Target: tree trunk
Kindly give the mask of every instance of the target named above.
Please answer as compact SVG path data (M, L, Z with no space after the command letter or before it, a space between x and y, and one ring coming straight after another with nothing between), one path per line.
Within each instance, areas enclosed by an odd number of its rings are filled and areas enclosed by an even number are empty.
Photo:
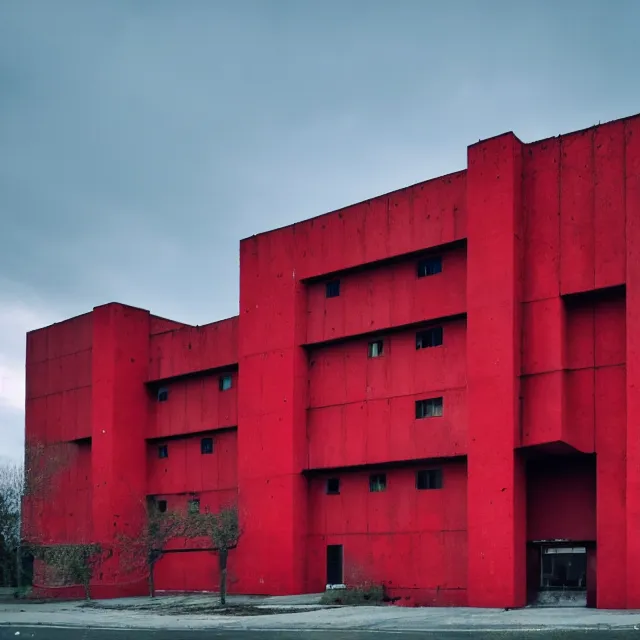
M220 599L221 605L226 605L227 580L227 564L228 550L222 548L219 552L220 585Z
M16 583L17 591L19 592L22 586L22 545L19 543L17 547L16 554Z
M155 580L154 576L155 562L151 562L149 568L149 594L151 598L155 597Z
M90 594L90 586L89 582L88 582L83 583L83 585L85 594L85 598L88 602L91 599Z

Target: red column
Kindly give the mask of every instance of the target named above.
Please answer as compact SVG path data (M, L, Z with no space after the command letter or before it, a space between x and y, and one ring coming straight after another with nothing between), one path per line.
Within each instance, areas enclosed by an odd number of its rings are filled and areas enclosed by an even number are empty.
M134 534L143 521L146 489L146 466L145 433L149 400L145 387L148 370L149 350L149 312L116 304L110 304L93 309L92 389L92 434L93 538L105 548L111 547L118 532ZM144 588L144 582L137 585L127 584L129 576L122 576L116 556L100 568L102 579L95 577L96 584L102 586L95 590L98 597L134 593Z
M626 248L626 324L627 339L626 362L626 401L627 405L626 462L626 528L627 556L626 561L627 607L635 609L640 608L640 117L625 122Z
M243 241L241 247L240 317L239 322L238 471L239 508L243 533L238 550L237 560L243 591L250 593L286 594L303 592L305 588L305 556L307 481L302 475L306 454L306 411L307 357L302 347L306 318L306 300L304 288L295 277L295 237L293 227Z
M521 327L521 195L522 145L512 133L470 146L468 154L467 193L468 219L467 310L468 440L468 600L469 606L492 607L520 606L526 603L526 506L524 465L514 449L520 444L519 387Z

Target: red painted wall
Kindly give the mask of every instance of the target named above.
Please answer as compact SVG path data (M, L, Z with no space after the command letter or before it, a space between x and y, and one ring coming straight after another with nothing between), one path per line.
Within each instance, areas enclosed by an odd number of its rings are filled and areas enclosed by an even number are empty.
M438 323L443 329L443 345L416 350L416 331L424 330L423 326L315 348L309 352L309 410L307 416L309 468L325 468L371 464L388 461L453 456L466 453L466 421L465 320L461 319ZM443 417L415 419L415 401L431 397L442 397L445 408ZM383 340L383 356L376 358L368 358L368 342L374 338Z
M40 442L67 441L91 436L90 419L91 406L92 315L86 314L28 334L27 343L26 415L28 439Z
M307 344L316 343L393 327L401 327L413 323L460 314L466 312L466 254L464 246L453 246L442 250L416 256L381 267L375 264L366 269L350 272L340 276L340 297L325 298L326 280L309 284L307 288ZM442 273L436 276L420 278L415 277L418 260L429 255L442 258Z
M596 541L596 488L595 459L591 458L558 456L529 461L527 467L527 540L533 541L565 539L585 542Z
M237 426L237 396L238 378L237 371L224 370L217 373L208 373L195 377L181 378L160 383L149 389L149 402L147 438L155 438L201 432L216 428ZM232 387L224 392L219 389L219 380L221 375L232 375ZM160 388L168 390L168 400L164 402L157 402L157 392Z
M308 589L312 592L323 591L326 584L326 545L344 545L344 577L347 584L384 584L388 595L406 605L436 605L465 604L467 546L466 517L466 466L463 460L441 464L426 464L387 470L373 468L367 471L345 471L313 477L309 485ZM438 490L416 490L416 469L443 469L443 488ZM379 493L369 493L369 474L386 472L387 490ZM340 495L326 495L326 481L328 477L340 478Z
M237 363L238 327L237 317L194 328L189 326L150 335L149 343L150 356L148 380L162 380L201 371L232 366Z
M191 435L169 439L155 439L147 442L147 494L152 495L179 494L217 490L234 491L237 486L237 431L231 430L204 432L195 436ZM201 440L204 436L213 438L214 452L210 454L201 454ZM168 458L159 458L158 449L160 445L167 446Z
M595 540L598 607L640 607L640 579L632 569L640 560L640 400L640 334L636 328L640 304L640 116L526 145L510 133L469 146L467 169L240 242L240 316L196 328L115 303L27 335L26 442L68 448L67 463L50 487L51 497L35 496L25 506L25 527L35 536L46 530L50 543L89 537L109 546L116 531L136 532L147 495L157 495L179 509L195 493L213 509L237 499L244 536L232 559L232 588L238 592L284 594L323 587L325 545L343 541L349 580L361 575L384 584L405 603L468 604L474 606L518 606L526 603L526 541L551 536ZM198 543L173 542L158 571L159 584L166 589L215 589L216 555ZM122 573L116 556L94 581L99 596L143 592L145 584ZM445 489L418 493L412 483L413 464L444 467ZM444 327L444 345L416 351L415 330L436 323ZM415 400L444 397L443 417L415 420ZM385 494L368 494L366 476L382 464L391 482ZM416 262L422 256L442 256L443 268L439 275L417 278ZM322 492L324 479L337 473L345 482L340 497ZM198 445L204 433L215 437L215 454L202 456ZM367 358L367 343L374 338L384 340L384 356ZM340 296L326 298L326 282L340 279ZM220 392L218 377L231 373L232 389ZM156 457L159 443L170 447L167 460ZM169 389L168 401L157 402L159 388Z

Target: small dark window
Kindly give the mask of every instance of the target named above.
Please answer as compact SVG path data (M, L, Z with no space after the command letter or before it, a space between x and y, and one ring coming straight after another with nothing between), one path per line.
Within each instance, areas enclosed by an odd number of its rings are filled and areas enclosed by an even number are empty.
M157 508L159 513L165 513L167 510L167 501L165 500L159 500L157 503Z
M386 489L386 474L374 474L370 476L369 481L370 492L384 492Z
M417 277L420 278L429 276L436 275L442 272L442 261L441 257L434 257L425 259L419 261L417 265Z
M340 294L340 280L334 280L326 283L326 297L329 298L338 297Z
M158 402L166 402L168 399L168 389L166 388L159 388L157 394L157 398Z
M224 375L219 378L219 387L220 391L226 391L232 388L232 376L230 375Z
M369 342L368 347L368 358L375 358L379 357L383 355L383 340L377 340L375 341Z
M188 513L191 514L199 514L200 512L200 500L198 499L193 499L188 502Z
M443 327L434 327L429 329L421 331L416 334L416 349L421 349L440 346L443 344Z
M326 493L329 495L336 495L340 494L340 482L339 478L328 478L326 486Z
M434 398L416 401L415 408L416 419L436 417L441 417L443 414L443 397Z
M158 448L158 457L161 458L168 458L168 445L160 445Z
M201 438L201 454L212 454L214 449L213 444L213 438L209 437Z
M426 490L441 489L443 484L442 479L442 469L432 469L430 470L419 470L416 474L416 488L419 490Z

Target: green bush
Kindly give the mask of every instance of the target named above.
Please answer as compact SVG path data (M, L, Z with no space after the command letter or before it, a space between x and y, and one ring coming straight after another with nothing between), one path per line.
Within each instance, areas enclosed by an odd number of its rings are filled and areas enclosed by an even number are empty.
M321 599L321 603L327 605L373 606L383 604L385 597L383 585L371 585L362 585L350 587L343 589L332 589L325 591Z

